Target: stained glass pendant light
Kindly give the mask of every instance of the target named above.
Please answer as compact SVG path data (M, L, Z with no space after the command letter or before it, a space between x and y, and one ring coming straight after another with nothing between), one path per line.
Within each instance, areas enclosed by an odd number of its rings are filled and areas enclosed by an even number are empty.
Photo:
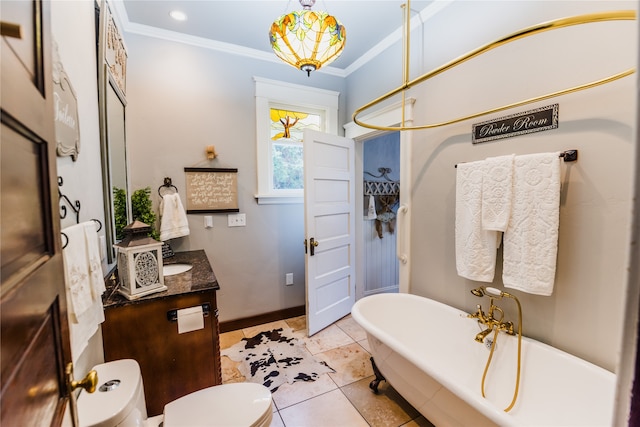
M315 4L315 0L299 0L304 10L295 11L281 16L273 22L269 35L272 48L277 56L287 63L309 74L313 71L334 61L340 54L344 47L346 39L346 30L336 18L322 11L312 11L311 7Z

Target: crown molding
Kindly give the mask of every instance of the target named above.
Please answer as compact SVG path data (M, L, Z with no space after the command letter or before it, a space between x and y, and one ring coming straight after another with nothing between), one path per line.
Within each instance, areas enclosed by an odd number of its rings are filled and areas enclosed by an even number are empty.
M123 32L141 35L231 54L250 58L290 67L274 55L268 52L200 37L130 22L122 0L108 0L116 20ZM328 66L319 69L313 73L322 73L345 78L368 63L385 50L402 39L403 30L401 26L392 33L350 65L344 69ZM429 19L457 0L436 0L411 19L410 26L412 30L424 24Z

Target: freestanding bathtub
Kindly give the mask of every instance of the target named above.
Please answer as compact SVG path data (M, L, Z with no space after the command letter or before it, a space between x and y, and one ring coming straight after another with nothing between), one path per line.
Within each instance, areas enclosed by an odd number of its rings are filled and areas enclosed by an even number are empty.
M467 313L433 300L411 294L377 294L358 300L352 310L352 317L366 330L374 362L387 381L422 414L438 427L447 426L611 426L613 416L616 378L614 374L597 366L540 342L522 337L522 366L519 396L515 405L508 413L503 411L512 401L516 375L517 353L517 338L501 332L497 339L495 352L485 382L486 399L481 395L481 380L489 353L489 347L475 341L474 337L481 329L476 320L467 318ZM503 299L505 305L512 301Z

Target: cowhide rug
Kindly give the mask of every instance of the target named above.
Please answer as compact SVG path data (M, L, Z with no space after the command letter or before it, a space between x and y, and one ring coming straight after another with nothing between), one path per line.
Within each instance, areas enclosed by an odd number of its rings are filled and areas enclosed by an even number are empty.
M262 332L251 338L244 338L238 343L221 351L221 356L227 356L232 360L240 363L238 368L248 381L262 384L270 389L272 393L276 391L278 387L286 382L291 384L296 381L315 381L322 373L336 372L324 362L318 360L307 351L303 343L293 336L293 330L280 328L265 332Z

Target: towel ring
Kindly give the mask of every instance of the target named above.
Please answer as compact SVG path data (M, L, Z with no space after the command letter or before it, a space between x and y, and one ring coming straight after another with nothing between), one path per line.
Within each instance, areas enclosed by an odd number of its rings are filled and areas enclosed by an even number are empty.
M161 198L163 198L163 196L162 191L161 193L162 188L173 188L175 191L175 193L178 193L178 190L176 186L172 184L172 179L169 177L165 177L164 180L164 184L159 187L158 189L158 193Z

